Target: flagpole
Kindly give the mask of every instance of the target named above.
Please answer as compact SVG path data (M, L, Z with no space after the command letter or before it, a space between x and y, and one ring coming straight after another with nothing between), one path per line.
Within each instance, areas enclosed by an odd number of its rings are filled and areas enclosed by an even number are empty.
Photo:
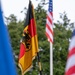
M53 75L53 52L52 47L52 43L50 41L50 75Z
M38 51L37 56L38 60L39 70L40 75L42 75L42 71L40 59L39 53Z

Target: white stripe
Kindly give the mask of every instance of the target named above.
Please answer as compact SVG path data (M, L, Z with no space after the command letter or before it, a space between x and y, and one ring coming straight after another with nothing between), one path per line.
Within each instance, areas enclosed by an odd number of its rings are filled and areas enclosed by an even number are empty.
M75 54L73 55L72 56L68 58L65 71L67 72L72 66L75 66Z
M47 32L50 37L53 42L53 36L49 29L47 27L46 30L46 34Z
M73 36L70 43L69 47L69 51L72 50L73 47L75 47L75 36Z
M52 21L53 21L53 18L49 11L48 10L47 14Z
M47 18L47 23L53 33L53 24L52 26L48 19Z

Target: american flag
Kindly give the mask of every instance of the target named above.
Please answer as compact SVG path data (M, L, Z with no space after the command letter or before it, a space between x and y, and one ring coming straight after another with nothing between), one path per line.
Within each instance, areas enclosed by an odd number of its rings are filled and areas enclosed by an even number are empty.
M46 35L48 39L49 42L53 43L53 5L52 0L49 0L49 7L47 13L46 26Z
M65 75L75 75L75 29L74 29L71 40L69 47L69 51L67 61L65 72Z

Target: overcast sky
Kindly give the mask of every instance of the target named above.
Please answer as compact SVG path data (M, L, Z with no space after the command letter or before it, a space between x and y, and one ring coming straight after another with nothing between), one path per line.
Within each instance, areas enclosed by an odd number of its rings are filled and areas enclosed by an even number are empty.
M1 0L2 4L2 8L3 10L4 16L8 17L10 14L15 14L13 15L17 16L18 21L19 20L22 19L23 21L24 17L24 14L23 13L19 13L25 8L23 7L28 7L29 0ZM59 18L59 13L63 13L65 11L66 12L68 17L71 21L71 22L75 22L75 0L53 0L53 13L54 21L57 21ZM34 6L34 9L37 5L39 3L35 0L31 0ZM48 6L49 5L46 5L46 9ZM48 0L47 1L48 3Z

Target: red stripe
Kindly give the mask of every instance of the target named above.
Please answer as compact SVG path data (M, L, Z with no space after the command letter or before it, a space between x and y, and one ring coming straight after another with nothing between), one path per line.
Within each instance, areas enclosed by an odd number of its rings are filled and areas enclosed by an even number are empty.
M53 20L48 16L49 14L47 16L47 18L51 24L52 25ZM53 18L53 13L51 11L50 13Z
M53 20L51 19L53 16L53 14L54 13L50 12L51 16L51 18L48 16L50 14L47 14L47 19L50 23L50 26L47 22L46 27L46 29L47 27L50 32L49 32L46 31L46 35L49 40L49 42L52 42L53 44L53 39L52 40L50 35L49 35L51 32L52 36L52 39L53 37L53 32L51 28L53 24Z
M50 13L52 16L53 18L53 12L50 12Z
M74 47L69 51L68 58L72 56L74 53L75 55L75 47Z
M66 75L70 75L75 74L75 65L71 67L65 74Z
M19 60L25 53L26 49L24 44L22 42L20 45L20 49Z
M48 33L46 31L46 35L49 40L49 42L52 42L53 44L53 42Z
M46 24L46 28L48 28L48 29L51 33L53 36L53 32L48 24Z
M48 15L47 14L47 18L51 24L52 26L52 21Z
M34 18L33 17L30 21L30 23L28 27L28 30L31 36L32 37L36 35L36 26Z

